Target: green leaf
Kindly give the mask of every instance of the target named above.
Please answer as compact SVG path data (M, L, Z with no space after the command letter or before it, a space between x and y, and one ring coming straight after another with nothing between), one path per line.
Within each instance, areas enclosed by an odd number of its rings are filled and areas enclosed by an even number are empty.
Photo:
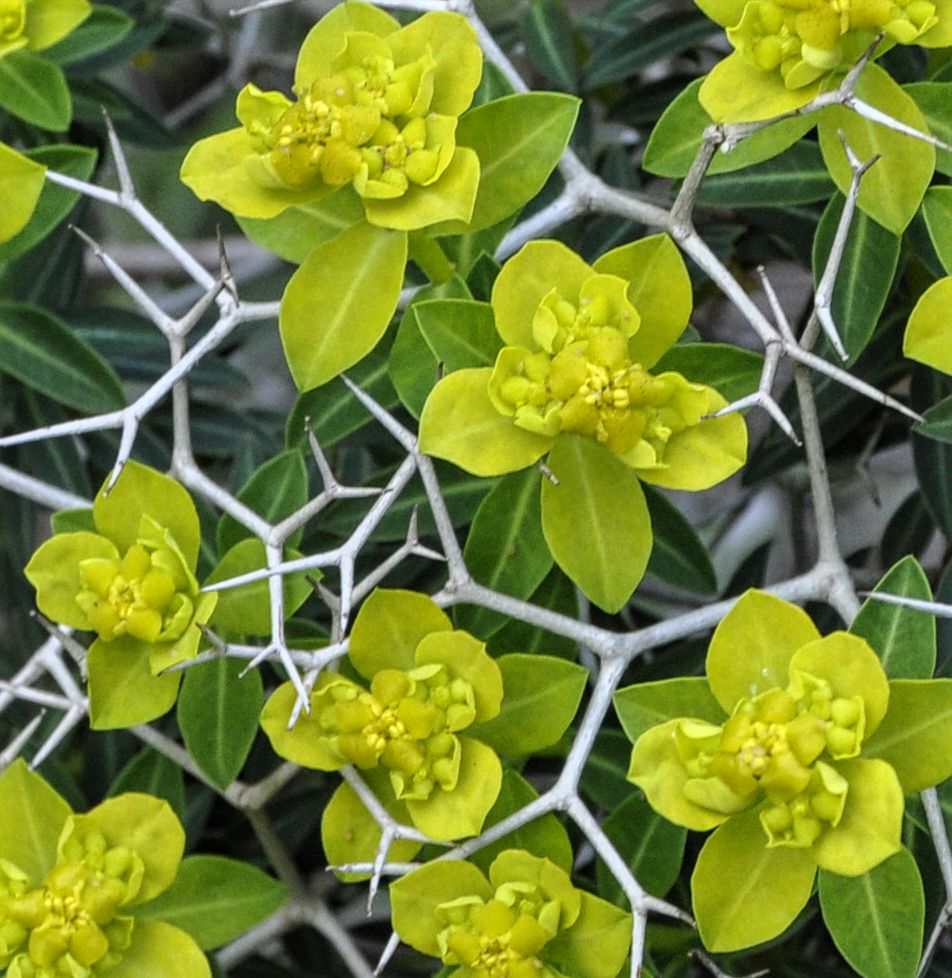
M922 113L931 134L946 143L952 144L952 116L949 112L949 106L952 99L952 83L920 82L904 86L904 91L911 96ZM947 176L952 176L952 152L938 148L936 158L936 170Z
M849 191L852 172L841 142L841 135L861 162L880 157L863 177L857 200L859 208L888 230L900 236L919 208L934 171L936 155L932 146L869 120L841 106L829 106L819 113L818 131L821 151L836 185L844 195ZM875 64L867 64L856 85L857 97L889 116L921 132L927 131L925 120L915 103L884 70Z
M924 437L914 432L911 438L914 464L920 492L934 520L948 539L952 539L952 447L934 439ZM952 386L947 379L931 370L921 369L913 373L910 395L911 406L920 413L950 395Z
M528 600L552 567L553 561L542 532L540 497L540 474L536 468L530 468L504 476L485 497L472 522L464 549L466 564L476 582L517 599ZM506 623L506 617L483 607L464 605L456 610L456 622L461 627L486 639Z
M708 838L701 851L692 878L692 898L694 913L703 942L709 951L724 952L750 947L778 936L790 925L805 905L811 894L816 868L810 849L783 847L767 848L765 835L756 810L748 810L729 819Z
M616 712L627 737L633 744L646 730L675 718L688 717L704 720L714 724L722 724L726 718L725 712L714 697L707 680L702 677L684 677L632 685L618 690L613 699Z
M271 636L272 629L269 580L263 579L254 582L220 591L215 609L209 623L212 627L243 636ZM264 544L258 538L246 538L239 541L226 552L204 583L208 585L264 568L267 564ZM284 611L285 620L293 615L314 592L307 578L320 579L321 573L316 569L308 573L302 572L283 575ZM294 559L302 555L297 551L287 547L284 552L284 559Z
M631 30L608 45L596 50L589 60L584 84L588 90L625 79L660 60L695 46L719 29L702 12L691 9L661 14L648 22L635 21Z
M655 365L652 372L676 371L691 381L706 384L714 388L730 403L754 392L758 389L763 367L763 357L759 354L726 344L706 343L682 343L670 348Z
M71 813L69 805L41 776L32 772L22 758L16 758L0 776L0 857L10 861L27 875L32 884L39 885L56 860L57 844L65 824Z
M879 758L888 762L896 771L905 793L910 794L935 785L952 775L952 756L947 748L952 739L952 679L923 680L899 679L889 682L889 704L887 714L875 732L863 746L863 758Z
M414 418L419 418L429 394L436 382L439 374L439 364L436 356L421 332L415 304L411 304L405 311L400 320L389 356L388 375L400 401Z
M713 594L717 589L716 574L706 548L691 525L678 509L663 494L649 486L643 486L654 539L654 543L646 571L674 586L702 594Z
M952 274L952 186L936 186L928 189L923 200L923 213L931 241L940 260L947 273Z
M601 808L612 809L619 806L632 795L632 787L626 776L630 761L632 745L628 738L621 730L603 727L598 734L593 747L587 759L580 783L584 795Z
M952 443L952 394L923 413L923 421L915 424L912 429L919 434L935 440L947 443Z
M50 522L51 528L54 535L83 531L96 534L96 528L91 507L73 509L57 511L51 515Z
M556 743L566 731L575 715L588 677L588 669L564 659L541 655L515 653L495 659L502 673L504 693L501 710L494 718L469 728L468 733L492 747L499 753L511 757L536 753Z
M892 285L900 255L901 239L865 214L861 209L854 213L834 288L831 311L841 339L850 357L848 362L852 365L867 346L879 321ZM844 204L844 198L837 194L830 201L821 219L814 239L813 258L814 281L819 283L828 261ZM870 269L875 269L877 274L870 274Z
M219 788L225 788L233 782L244 764L258 729L258 719L263 703L262 681L258 669L242 674L246 666L242 661L223 657L217 657L213 660L192 666L186 673L178 703L177 719L187 749L207 777Z
M0 265L10 261L26 252L46 237L69 213L79 197L79 193L45 180L33 214L26 226L11 240L0 245ZM26 155L32 161L54 171L82 180L88 180L96 166L97 154L94 149L80 146L54 145L38 147L29 151Z
M702 183L697 199L698 203L736 208L745 207L779 207L795 204L829 200L835 190L817 145L810 142L798 142L781 154L761 163L733 173L711 176Z
M22 303L2 302L0 306L0 371L9 374L29 387L63 404L89 414L103 413L124 406L125 400L121 383L110 366L90 346L80 339L59 319L43 309Z
M522 39L531 60L547 79L564 91L577 91L578 75L575 54L575 45L570 14L564 0L532 0L523 11L519 21Z
M569 140L579 109L579 100L564 93L532 92L504 97L473 109L461 118L456 133L457 144L475 149L480 161L480 181L472 217L466 225L438 225L432 233L453 234L485 228L497 223L521 208L540 191L557 164Z
M520 826L489 845L481 848L474 853L470 861L486 873L497 855L508 849L521 849L541 858L547 858L566 872L571 872L574 857L570 840L565 828L554 814L550 813ZM538 797L537 791L515 770L505 769L498 798L488 814L484 826L484 831L521 809Z
M643 164L646 171L660 176L681 177L686 175L699 150L705 128L711 124L711 120L698 101L697 93L704 79L696 79L668 106L652 131L645 152ZM815 123L815 118L808 115L781 120L743 140L729 153L717 152L707 172L712 175L740 170L776 156L797 142Z
M204 951L216 948L236 938L279 909L289 895L285 886L256 867L244 862L216 855L194 855L183 859L176 878L170 887L152 901L136 908L136 917L151 920L161 920L180 928L192 937Z
M866 639L879 656L888 678L928 678L933 675L936 659L936 625L934 617L924 612L867 598L850 627L850 632ZM905 557L889 570L873 591L929 601L933 598L928 579L916 559L910 555Z
M819 876L819 898L824 921L840 953L863 978L915 978L922 947L925 907L922 880L914 858L907 850L903 849L860 877L847 877L821 870Z
M274 457L259 468L238 492L237 499L270 523L277 524L304 506L308 499L308 480L306 467L301 452L294 448ZM252 535L251 531L227 514L223 514L217 529L217 545L220 552L228 551L239 541ZM303 531L299 530L289 536L286 543L293 548L300 540Z
M642 489L634 473L606 448L591 439L563 434L558 438L549 454L547 463L558 484L546 478L542 485L542 525L546 540L557 563L594 603L605 611L614 612L624 605L645 573L652 545L650 518Z
M588 978L616 978L621 972L631 944L632 924L631 914L618 908L580 889L580 913L572 925L561 930L542 952L547 960L568 974L584 975Z
M29 123L53 132L63 132L69 127L72 111L70 93L62 70L44 58L25 50L18 50L0 57L0 107Z
M318 442L325 450L374 421L373 417L339 377L320 387L299 396L290 413L286 426L286 443L288 447L304 448L308 436L304 419L309 419ZM349 378L364 392L368 394L386 410L392 411L400 402L390 378L388 368L389 346L386 337L376 348L348 372Z
M139 792L167 800L181 821L185 813L186 801L183 772L180 766L154 749L145 747L134 756L122 769L110 787L109 797L114 797L125 792Z
M663 897L677 881L684 855L687 830L670 822L657 813L639 793L633 793L607 816L601 826L641 886L654 896ZM600 892L615 904L624 900L622 889L603 861L598 860L597 875Z
M397 306L407 258L407 235L360 222L315 248L291 278L282 299L279 326L289 368L299 389L305 391L325 383L353 365L373 349L382 336Z
M492 367L503 344L496 330L493 312L489 304L470 300L441 299L415 303L413 307L419 329L434 355L447 372L470 367Z
M135 25L135 21L131 17L115 7L102 4L94 4L87 18L77 27L56 44L44 50L44 57L60 65L69 65L112 46L129 34Z

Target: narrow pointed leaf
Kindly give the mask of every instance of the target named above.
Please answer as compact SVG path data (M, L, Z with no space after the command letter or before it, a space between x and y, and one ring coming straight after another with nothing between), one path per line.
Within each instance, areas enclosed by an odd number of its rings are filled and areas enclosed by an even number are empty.
M26 303L0 303L0 371L9 374L29 387L59 402L88 414L105 412L124 406L125 400L121 384L110 365L60 320L45 310Z
M467 566L476 581L499 592L527 601L552 567L553 560L542 533L540 499L540 472L531 467L503 477L484 499L473 520L464 549ZM506 617L485 608L467 605L457 608L456 621L459 626L486 639L506 623Z

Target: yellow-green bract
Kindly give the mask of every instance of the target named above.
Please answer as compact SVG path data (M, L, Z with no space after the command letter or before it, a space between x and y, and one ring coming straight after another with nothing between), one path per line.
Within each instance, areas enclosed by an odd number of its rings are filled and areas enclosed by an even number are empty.
M361 198L370 224L409 231L443 221L470 219L479 181L479 160L473 150L455 145L457 117L469 106L481 75L482 55L474 33L462 15L431 11L404 28L391 16L364 3L341 3L315 25L303 43L295 69L294 102L278 92L264 92L249 84L238 97L236 114L243 125L196 143L182 165L182 179L200 198L214 200L238 216L261 219L274 218L290 206L309 204L350 185Z
M18 759L0 777L0 969L9 978L56 978L65 974L78 978L141 978L145 974L159 978L205 978L210 975L209 963L192 936L162 920L138 918L139 909L172 886L181 865L186 833L167 802L146 794L129 793L108 799L85 814L73 814L66 801Z
M699 101L716 122L766 119L807 105L823 88L834 86L836 73L845 73L882 32L888 45L914 43L930 47L944 47L952 43L952 7L944 0L908 0L896 4L885 0L859 0L846 5L828 0L696 0L700 9L725 28L735 51L710 71L699 93Z
M631 915L574 886L566 873L552 862L521 850L507 849L492 862L487 879L478 868L468 862L440 861L428 863L390 886L394 929L403 941L424 954L440 957L453 978L617 978L624 963L631 941Z
M739 414L711 417L727 403L716 390L671 371L654 375L649 371L683 331L691 311L691 287L682 258L668 236L660 235L617 248L590 265L558 241L531 241L503 266L492 291L495 326L505 345L492 368L461 369L444 377L431 392L420 418L420 448L425 452L451 461L475 475L493 476L522 469L546 455L555 479L542 485L542 518L546 539L558 563L595 603L614 612L625 602L644 573L652 543L646 504L638 480L673 489L701 490L726 479L746 461L747 429ZM598 562L599 553L612 554L610 561Z
M0 0L0 57L18 50L39 51L53 46L87 18L92 8L88 0Z
M680 679L629 687L616 693L616 706L630 736L640 730L640 711L671 718L644 730L635 740L628 777L644 791L651 806L670 821L694 830L716 829L701 851L692 879L694 910L702 938L711 950L728 952L776 937L791 923L810 897L817 868L848 877L863 875L899 850L905 794L934 785L952 774L952 755L912 735L916 715L934 716L945 733L952 707L952 682L945 680L888 680L879 659L863 638L841 631L822 637L804 611L762 591L747 591L716 629L707 656L707 679Z
M349 662L367 685L353 681L340 673L322 673L310 696L310 712L299 717L291 729L287 729L297 698L291 682L279 687L266 704L260 721L278 754L304 766L331 772L353 763L393 816L439 841L477 835L499 794L503 770L497 750L516 753L541 746L512 729L506 698L522 702L527 684L536 687L553 675L563 691L548 702L543 748L558 740L574 716L585 679L566 675L565 663L543 655L490 658L483 643L453 625L441 609L425 595L399 590L377 590L363 603L349 639ZM322 827L328 858L332 863L372 860L380 831L346 784L342 785L324 812ZM420 846L403 842L401 853L408 858Z
M36 589L39 610L53 621L73 628L98 633L87 654L91 722L94 728L103 729L141 724L166 712L174 702L182 674L162 671L195 656L201 637L200 625L207 622L216 605L217 594L200 594L194 573L198 555L200 535L198 515L188 492L174 480L146 466L129 461L111 491L103 485L92 504L92 529L56 534L37 549L24 572Z
M5 202L0 212L0 243L7 241L22 230L33 214L44 183L45 167L31 160L0 142L0 197Z

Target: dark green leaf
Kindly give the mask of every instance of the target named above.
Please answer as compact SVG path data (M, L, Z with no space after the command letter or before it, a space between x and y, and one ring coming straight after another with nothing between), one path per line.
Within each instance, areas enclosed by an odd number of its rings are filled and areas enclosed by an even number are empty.
M652 369L655 374L667 371L676 371L692 382L702 383L714 387L729 403L757 391L763 367L763 357L759 354L726 344L714 343L680 343L670 348Z
M866 639L879 656L890 679L903 678L931 678L934 672L936 657L936 622L932 615L909 608L868 598L864 603L850 627L850 632ZM890 569L875 587L874 593L878 592L927 601L933 598L927 577L914 557L906 556Z
M89 414L109 411L124 406L124 397L121 384L110 366L88 345L76 337L62 321L45 310L22 303L0 303L0 371L10 374L29 387L63 404Z
M913 430L918 434L945 443L952 443L952 396L949 396L924 412L923 421L915 424Z
M542 533L540 503L540 473L535 467L504 476L486 496L474 518L464 550L467 565L476 581L495 590L526 601L541 583L552 566L553 560ZM485 639L506 624L506 617L484 608L466 605L457 608L456 621L459 626Z
M414 305L418 326L425 340L446 372L471 367L492 366L503 344L496 330L492 308L486 303L464 300L441 299L421 302Z
M565 91L576 91L578 76L570 14L563 0L531 0L520 19L523 40L529 57L546 78Z
M135 24L134 20L126 14L112 6L94 4L88 17L78 27L56 44L44 50L44 57L60 65L71 64L114 45L128 34Z
M267 462L253 475L237 494L238 499L272 524L276 524L292 514L306 503L308 496L308 485L307 472L301 452L291 448ZM249 530L228 514L224 514L220 520L217 532L218 549L222 554L240 540L251 535ZM302 531L298 530L286 539L287 545L293 547L299 542Z
M71 98L64 74L58 66L31 52L21 49L0 57L0 107L29 123L54 132L64 132L69 125L71 117Z
M113 796L126 792L140 792L163 798L170 804L180 819L184 817L186 805L183 771L180 766L156 750L147 747L138 752L123 768L111 787L109 794Z
M798 142L781 154L761 163L733 173L710 176L702 184L697 200L701 203L738 208L752 206L774 207L828 200L835 193L835 187L828 173L817 144L809 142Z
M934 519L948 540L952 540L952 445L913 433L912 438L913 459L922 496ZM949 396L951 386L948 380L925 368L914 370L911 392L912 406L921 412Z
M242 676L245 665L242 661L218 656L211 661L195 665L188 669L178 697L177 719L187 749L209 780L219 788L225 788L233 782L244 764L258 728L258 719L263 703L263 687L259 671L254 669Z
M658 815L637 790L630 786L632 793L604 820L603 829L641 886L654 896L663 897L677 880L683 859L687 831ZM599 889L603 896L615 903L623 903L624 897L621 888L602 860L598 860L597 868Z
M646 571L676 587L702 594L713 594L717 588L716 574L707 551L693 527L681 513L662 493L647 485L643 485L651 521L654 543Z
M861 877L845 877L821 869L819 875L819 896L823 918L837 947L850 964L865 978L915 978L922 945L925 909L922 882L916 862L907 850L903 849Z
M900 254L900 238L888 231L862 211L855 210L833 293L832 310L833 319L852 364L866 347L878 322L890 290ZM844 202L838 194L830 202L821 220L814 243L813 264L815 282L819 282L827 263Z
M216 948L236 938L276 911L287 899L287 890L283 884L247 863L220 856L197 855L184 858L173 884L151 902L135 907L136 917L164 921L180 928L192 936L203 950Z
M718 30L718 26L699 11L679 10L663 14L647 22L635 21L628 34L593 52L586 70L585 83L588 90L610 83L623 80L660 60L694 46Z

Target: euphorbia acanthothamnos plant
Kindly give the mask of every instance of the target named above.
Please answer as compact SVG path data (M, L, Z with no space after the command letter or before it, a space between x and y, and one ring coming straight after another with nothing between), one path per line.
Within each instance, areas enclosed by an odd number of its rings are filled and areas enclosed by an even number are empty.
M100 729L127 726L151 720L167 711L175 701L182 673L163 671L196 655L201 637L200 626L208 621L217 603L217 594L200 594L195 574L200 538L198 514L188 492L174 480L146 466L129 461L111 490L105 482L96 497L91 512L80 518L89 529L58 533L41 545L24 571L36 589L39 610L53 621L72 628L97 633L86 658L92 726Z
M202 978L211 974L207 959L191 935L148 912L148 904L169 889L179 872L185 845L185 831L167 802L149 795L130 792L108 799L85 814L74 814L66 801L18 759L0 777L0 971L9 978L100 978L141 978L146 974L160 978Z
M616 706L628 734L635 739L628 778L642 789L652 807L671 822L698 831L715 830L702 849L692 878L693 908L704 944L716 952L744 948L777 936L794 920L811 895L817 870L846 877L861 877L900 851L904 795L933 785L952 775L952 755L921 738L917 751L914 717L945 717L952 706L952 681L888 679L879 658L863 637L840 631L822 637L804 611L764 592L748 591L720 623L711 641L706 660L707 678L669 680L629 687L616 693ZM643 724L649 714L671 717L658 725Z
M482 642L454 627L447 616L428 597L408 591L377 590L364 603L353 625L347 659L362 681L355 681L340 673L321 673L310 696L309 711L291 721L298 695L290 682L279 687L266 704L260 720L277 753L303 766L331 772L354 764L392 814L438 841L477 835L498 796L503 776L499 753L528 752L551 744L562 735L574 715L584 684L584 669L542 655L490 658ZM372 818L355 815L351 788L343 784L325 811L322 829L331 862L373 857ZM537 731L512 729L525 723L517 716L507 715L507 697L517 700L555 674L565 693L549 705L549 716ZM368 850L339 844L339 840L356 834L343 820L356 818L367 831Z
M436 861L419 868L390 886L394 930L405 943L428 955L438 957L448 967L451 978L616 978L622 969L631 941L631 915L575 886L566 872L549 860L522 850L506 849L494 859L486 875L474 865L461 861Z
M617 248L590 264L556 241L532 241L504 265L492 290L492 311L502 344L493 367L460 369L442 378L428 398L420 420L420 449L444 458L477 475L494 476L522 469L545 457L553 478L542 483L542 526L556 561L593 601L608 610L618 610L644 574L652 544L650 521L639 481L674 489L701 490L725 480L746 461L747 429L739 414L713 417L727 402L715 389L671 371L651 371L684 330L691 310L691 288L682 259L670 239L662 235ZM604 539L615 556L610 567L600 568L590 560L594 540Z
M543 186L567 143L578 108L577 99L556 93L524 93L497 99L469 112L482 73L483 57L473 29L462 14L432 10L403 27L388 14L361 2L339 3L313 27L302 44L295 69L292 98L246 85L236 101L240 126L197 142L183 162L181 178L200 198L214 200L236 215L248 236L299 266L283 295L279 324L290 371L301 391L322 385L356 363L378 343L396 309L409 256L435 281L443 281L453 270L436 236L458 235L495 225L516 212Z

